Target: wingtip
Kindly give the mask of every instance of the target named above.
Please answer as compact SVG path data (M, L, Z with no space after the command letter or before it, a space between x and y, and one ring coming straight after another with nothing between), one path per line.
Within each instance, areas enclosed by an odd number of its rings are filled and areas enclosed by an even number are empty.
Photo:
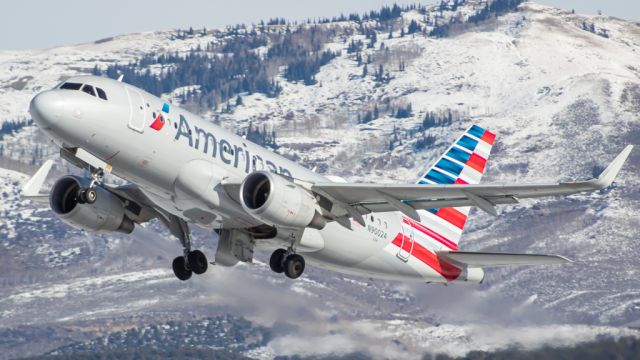
M559 255L554 255L560 262L561 263L574 263L574 261L566 257Z
M40 191L43 185L46 178L50 171L54 161L50 159L45 161L35 174L26 182L22 188L22 195L25 197L32 197L41 196Z
M605 188L611 185L624 164L629 156L634 147L633 145L627 145L601 174L598 178L593 181L594 185L598 188Z

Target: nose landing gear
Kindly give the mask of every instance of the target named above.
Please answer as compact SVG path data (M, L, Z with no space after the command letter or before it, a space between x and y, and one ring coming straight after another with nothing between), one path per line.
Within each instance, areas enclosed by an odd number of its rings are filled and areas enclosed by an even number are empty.
M85 189L80 189L77 196L80 203L84 203L91 204L95 203L97 199L97 191L93 188L89 188Z
M271 270L277 273L284 273L288 278L295 279L301 276L304 271L305 265L305 259L300 255L293 253L292 249L284 250L286 249L277 249L272 254L269 262Z
M101 184L104 176L104 169L95 169L91 174L91 180L87 188L82 188L78 190L77 198L79 203L84 204L82 203L92 204L96 202L97 198L97 192L95 188L97 184Z

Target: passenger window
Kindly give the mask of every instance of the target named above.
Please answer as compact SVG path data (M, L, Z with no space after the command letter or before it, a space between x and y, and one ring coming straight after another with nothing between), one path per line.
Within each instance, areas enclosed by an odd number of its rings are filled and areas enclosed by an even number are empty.
M104 100L108 100L106 94L103 89L99 88L96 87L96 90L99 97Z
M61 87L60 85L60 89L75 90L80 90L80 89L82 86L82 84L78 83L66 82L68 83L64 83Z
M93 88L91 85L86 85L86 84L82 87L82 91L90 95L95 97L96 96Z

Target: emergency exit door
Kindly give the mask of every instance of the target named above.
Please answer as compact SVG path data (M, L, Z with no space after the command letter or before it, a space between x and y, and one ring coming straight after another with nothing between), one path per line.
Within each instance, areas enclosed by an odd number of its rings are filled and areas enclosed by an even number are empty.
M412 253L414 245L414 234L413 229L407 221L403 219L402 224L402 242L397 254L397 257L404 261L408 261Z

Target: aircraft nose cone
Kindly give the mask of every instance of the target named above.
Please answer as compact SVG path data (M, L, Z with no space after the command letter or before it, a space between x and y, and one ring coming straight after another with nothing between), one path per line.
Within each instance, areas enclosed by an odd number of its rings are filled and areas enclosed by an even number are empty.
M59 120L64 110L65 104L63 96L57 91L52 90L40 93L33 98L30 104L30 112L33 119L40 127L49 127Z

